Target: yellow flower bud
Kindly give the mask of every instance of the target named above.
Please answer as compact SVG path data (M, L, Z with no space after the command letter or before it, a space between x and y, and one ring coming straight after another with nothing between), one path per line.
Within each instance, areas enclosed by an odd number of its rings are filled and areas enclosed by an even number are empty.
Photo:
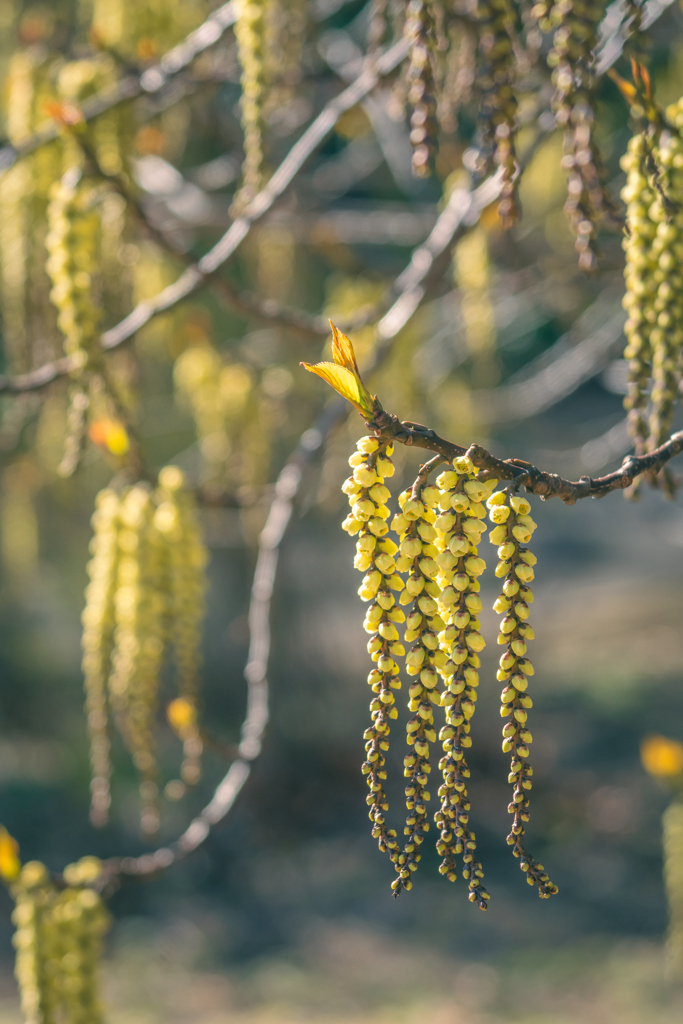
M442 472L436 479L437 486L443 491L452 489L458 483L458 473L448 470Z
M483 483L475 480L469 480L464 483L463 488L471 500L475 502L481 502L486 494L487 488Z
M500 525L495 527L490 531L489 538L490 543L497 545L502 544L507 538L507 527Z
M465 565L468 575L473 577L477 577L485 571L486 566L484 560L478 557L470 557L465 560Z
M496 505L491 510L489 517L492 522L499 525L506 523L510 513L509 507L502 505Z
M491 509L497 506L501 506L505 504L507 497L507 492L501 491L493 493L489 496L486 502L487 508Z
M353 474L353 479L363 487L369 488L378 482L378 476L375 470L363 464L355 467Z
M530 511L530 504L524 497L513 495L510 499L510 504L516 513L523 515L527 515Z
M476 652L480 652L485 646L485 641L479 632L468 632L465 637L467 645L470 649Z
M466 494L459 492L452 495L450 503L450 507L456 512L461 513L469 509L470 501Z

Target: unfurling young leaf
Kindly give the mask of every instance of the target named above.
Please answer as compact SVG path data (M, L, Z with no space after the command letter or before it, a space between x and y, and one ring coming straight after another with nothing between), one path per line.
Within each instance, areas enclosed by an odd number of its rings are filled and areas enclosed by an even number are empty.
M359 372L352 344L349 338L344 334L330 321L333 337L333 363L326 361L315 364L300 363L309 371L317 374L335 389L343 397L353 404L356 409L366 418L371 417L373 412L374 399L364 385Z

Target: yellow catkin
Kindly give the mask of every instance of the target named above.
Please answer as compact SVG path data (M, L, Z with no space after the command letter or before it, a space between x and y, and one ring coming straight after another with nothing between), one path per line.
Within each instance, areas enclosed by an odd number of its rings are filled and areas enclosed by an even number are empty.
M48 215L49 231L46 241L48 253L47 270L52 282L51 299L58 311L58 324L64 336L64 345L66 353L79 357L82 368L91 367L98 357L98 333L100 314L93 293L97 267L99 232L99 214L94 202L93 183L82 176L79 168L72 168L52 187Z
M683 973L683 802L676 798L669 806L663 816L664 878L667 896L669 921L667 937L667 967L673 976L680 977Z
M468 881L469 899L485 911L489 895L482 883L484 869L476 859L476 837L468 826L470 806L466 780L470 775L465 753L472 743L470 732L477 696L480 662L479 654L485 645L478 617L482 607L478 578L485 569L485 563L478 553L478 544L486 528L483 521L487 513L482 501L489 496L497 481L480 482L474 479L474 468L469 458L455 459L454 468L441 473L435 482L439 488L438 516L435 522L440 611L445 627L439 635L440 649L446 659L439 669L446 686L441 702L446 709L446 723L440 733L444 754L439 766L443 775L443 783L439 790L442 805L434 818L441 831L436 850L444 857L439 869L451 882L457 878L457 857L462 856L464 878Z
M91 781L91 822L99 827L106 823L110 804L110 745L108 733L108 704L107 691L114 642L116 585L120 555L119 540L121 503L118 495L113 490L104 490L97 496L95 512L92 519L94 533L90 548L92 557L88 565L89 584L86 589L86 607L83 613L82 662L86 699L86 712L90 739Z
M174 466L168 466L159 474L159 488L155 497L158 506L154 519L154 525L165 541L169 596L168 625L169 641L172 646L178 692L189 711L181 731L184 745L184 759L181 769L181 779L188 784L194 784L200 778L202 745L197 722L197 710L201 656L202 622L205 615L206 568L208 561L208 553L201 531L192 494L187 488L183 472Z
M41 148L18 163L3 175L3 185L0 191L0 292L2 299L4 346L13 369L18 373L30 369L35 360L43 361L54 354L49 350L42 352L41 348L47 335L42 299L47 293L42 242L48 189L59 172L60 143L56 142ZM49 63L40 47L15 52L10 60L4 90L5 129L12 145L21 145L47 118L44 105L55 96L49 76Z
M479 72L478 85L482 91L481 130L482 155L490 170L496 166L501 169L503 178L498 212L503 225L508 228L518 219L520 212L516 194L515 178L517 169L515 142L518 101L513 90L517 73L517 61L513 46L514 31L518 15L512 0L481 0L474 5L483 65Z
M46 269L52 284L50 299L58 311L57 322L64 338L64 350L78 361L72 375L80 381L71 390L64 458L58 469L62 476L69 476L77 469L85 444L87 427L88 387L91 371L102 368L102 357L99 343L100 305L97 298L98 272L100 241L100 213L95 203L96 193L93 182L83 177L79 167L75 164L52 186L47 210L48 228L46 243L48 254Z
M368 603L364 626L370 637L367 649L376 665L367 678L374 695L370 705L372 725L365 733L366 759L362 767L370 791L367 797L373 836L378 839L380 851L390 853L392 861L397 862L399 847L395 831L387 826L388 799L384 788L387 776L385 754L389 747L390 720L397 718L393 690L401 687L397 659L406 652L399 640L396 624L405 621L404 613L396 606L394 592L402 590L404 585L395 570L396 544L387 536L389 511L386 504L391 494L383 482L394 474L394 468L390 458L393 446L368 435L357 442L357 452L348 460L354 471L341 487L351 503L351 511L342 525L345 531L357 537L354 566L365 574L358 594Z
M264 121L264 107L268 85L267 52L267 28L268 0L236 0L237 18L235 28L241 71L242 96L241 101L242 124L244 133L244 155L242 188L236 202L238 206L247 202L255 195L262 183L264 158L263 145Z
M648 434L647 411L652 350L650 337L656 322L657 315L652 307L654 282L650 279L658 264L650 258L650 249L656 235L656 226L648 215L655 198L655 190L650 187L645 169L649 146L647 138L641 134L630 139L627 153L621 160L622 169L627 172L627 182L621 194L627 206L628 233L623 242L626 255L624 275L626 287L623 304L629 315L624 328L627 344L624 354L629 363L629 390L624 402L628 415L630 433L633 439L637 456L646 452Z
M94 887L101 873L101 863L95 857L84 857L78 863L70 865L64 871L64 886L57 886L41 862L30 862L23 867L12 890L16 905L12 917L15 925L16 975L20 990L22 1010L27 1024L101 1024L103 1013L99 992L99 966L102 950L102 939L110 923L109 914Z
M602 212L613 213L612 203L603 185L601 161L593 133L595 88L594 53L598 37L598 28L606 6L604 0L558 0L552 6L542 2L533 8L533 12L556 29L553 39L553 46L548 56L548 64L553 69L553 81L556 91L553 101L557 124L565 128L563 168L568 172L568 198L564 209L576 235L575 247L579 255L580 269L591 271L597 269L596 223Z
M111 702L123 735L141 777L142 830L151 834L158 826L158 787L154 732L154 724L158 702L158 682L163 660L167 595L164 584L164 554L160 536L154 525L155 507L148 487L139 483L126 492L121 502L118 568L115 601L115 648L112 659L112 671L109 684Z
M192 495L181 470L171 465L161 471L156 491L142 483L126 489L119 495L109 488L98 495L93 522L94 533L83 622L83 666L91 747L92 789L91 819L95 825L105 824L110 803L110 775L108 721L110 708L140 775L143 831L152 832L158 827L158 782L154 730L162 669L167 659L173 663L182 712L182 722L177 715L172 723L184 740L183 782L193 784L199 779L202 748L197 711L201 655L201 625L205 612L206 568L208 557Z
M534 577L533 566L538 559L525 547L537 526L530 516L530 505L526 499L500 490L486 499L493 525L489 538L491 543L497 545L499 561L495 571L496 576L504 579L503 590L494 604L494 610L503 616L497 643L507 648L500 659L498 680L506 683L502 693L501 717L510 719L503 728L503 752L512 754L508 780L514 788L513 799L507 810L514 815L511 831L507 839L530 885L537 885L540 898L547 898L559 891L549 878L542 864L536 862L527 852L524 846L525 825L529 820L529 792L532 786L532 769L528 760L532 737L526 720L533 701L528 694L528 678L535 672L527 656L527 642L534 638L534 631L527 621L533 597L529 584Z
M628 232L624 241L626 256L624 305L629 315L625 328L628 340L625 356L629 361L629 392L625 401L637 455L662 444L670 432L682 369L683 331L680 325L683 314L683 277L680 272L680 262L683 251L683 140L679 134L683 124L683 100L667 109L667 116L678 130L666 135L657 146L650 137L643 134L633 137L621 162L629 177L621 196L627 204ZM666 493L673 494L673 478L667 469L660 474L659 481ZM650 376L651 380L649 423L645 419Z
M436 118L436 86L433 63L433 53L436 45L433 7L425 0L411 0L407 7L404 35L409 45L409 63L406 74L409 102L412 107L410 141L413 148L412 164L413 172L417 177L428 177L432 173L438 145L438 126Z
M398 876L392 884L395 894L412 887L411 875L416 871L421 857L420 847L429 829L427 806L431 796L426 787L431 770L429 744L436 741L433 707L441 704L441 694L438 688L438 671L447 659L439 647L438 635L445 625L439 614L438 598L441 590L435 580L437 572L434 522L437 517L430 506L438 495L436 487L428 486L418 491L405 491L399 497L400 512L393 518L392 527L400 538L400 555L396 565L399 570L410 574L399 599L402 604L411 606L406 619L405 642L413 645L406 656L407 672L417 677L409 689L409 708L413 715L407 724L407 742L415 750L404 757L404 775L408 781L405 789L408 814L404 831L406 840L396 865Z

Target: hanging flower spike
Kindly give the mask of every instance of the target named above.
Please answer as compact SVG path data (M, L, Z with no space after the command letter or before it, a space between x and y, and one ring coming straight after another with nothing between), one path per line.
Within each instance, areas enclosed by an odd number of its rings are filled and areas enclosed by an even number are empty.
M349 338L345 335L330 321L333 337L333 362L321 362L316 364L300 363L303 367L321 377L346 399L366 418L372 418L375 399L368 391L363 383L358 369L352 344Z

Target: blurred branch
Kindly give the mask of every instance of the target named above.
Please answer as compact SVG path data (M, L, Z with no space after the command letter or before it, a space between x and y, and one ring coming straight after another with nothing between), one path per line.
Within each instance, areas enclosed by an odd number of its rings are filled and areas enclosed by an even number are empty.
M261 299L257 296L236 290L224 279L212 276L209 282L217 294L229 306L247 314L316 337L323 336L329 333L329 327L324 317L308 315L305 311L293 310L271 300ZM181 261L189 268L193 265L187 254L177 247L169 237L153 223L139 199L123 175L107 173L102 166L94 149L81 132L74 132L74 138L99 177L110 184L114 190L124 199L149 237L162 249Z
M521 421L534 416L556 404L603 369L613 348L621 338L626 317L614 295L603 293L553 346L525 369L525 378L507 383L494 389L473 391L471 397L478 418L489 424ZM581 333L581 324L587 317L593 320L603 309L611 315L599 326L593 325L588 336L569 347L573 335ZM533 373L534 363L539 368Z
M160 292L153 299L141 302L124 320L101 336L100 341L103 349L112 350L130 340L138 330L158 315L171 309L206 285L235 251L250 231L252 224L263 216L289 185L316 147L332 129L344 112L357 104L377 83L382 76L391 72L406 56L407 43L402 39L364 71L353 84L329 102L289 152L262 191L258 193L215 246L196 263L187 268L174 283ZM27 374L10 377L0 377L0 392L16 393L39 389L76 368L72 357L64 357Z
M144 94L158 94L170 80L188 67L195 58L205 50L219 41L226 29L233 25L237 16L235 5L231 0L212 13L206 21L170 51L157 63L139 74L129 75L121 79L113 89L98 94L84 101L80 109L84 119L89 121L125 102ZM24 142L16 146L8 145L0 150L0 175L12 167L17 161L56 139L61 133L61 127L54 121L50 121Z
M594 72L596 76L601 76L614 65L622 53L629 34L629 28L632 17L624 20L624 5L622 0L617 0L608 7L600 30L599 41ZM648 0L643 6L643 15L640 28L644 31L660 18L673 3L673 0Z
M252 201L214 247L196 263L186 269L176 282L160 292L155 298L141 303L121 322L100 337L104 350L114 349L132 338L137 331L157 315L170 309L202 288L235 251L249 232L252 224L266 213L291 182L320 142L332 129L343 113L361 101L383 76L391 72L406 57L407 45L402 39L380 57L374 65L367 66L361 75L338 96L329 102L289 152L266 186ZM183 43L168 53L158 66L158 74L171 74L173 66L179 70L193 58L187 56L194 46L193 54L199 53L197 37L218 33L215 38L202 44L207 46L221 37L220 20L235 19L232 5L227 3ZM425 293L421 284L410 286L410 275L420 268L412 265L415 259L429 258L427 242L414 255L410 265L395 283L401 304L397 309L395 303L378 325L379 338L392 329L392 319L406 310L412 315ZM73 361L67 356L31 372L13 377L0 377L0 392L19 393L40 389L74 369ZM624 42L620 23L603 44L599 66L603 74L620 56ZM650 25L667 9L671 0L648 0L645 17ZM490 203L497 197L499 188L495 174L469 196L490 189ZM431 240L440 225L441 218L430 236ZM150 68L139 81L155 70ZM404 277L409 286L404 288Z

